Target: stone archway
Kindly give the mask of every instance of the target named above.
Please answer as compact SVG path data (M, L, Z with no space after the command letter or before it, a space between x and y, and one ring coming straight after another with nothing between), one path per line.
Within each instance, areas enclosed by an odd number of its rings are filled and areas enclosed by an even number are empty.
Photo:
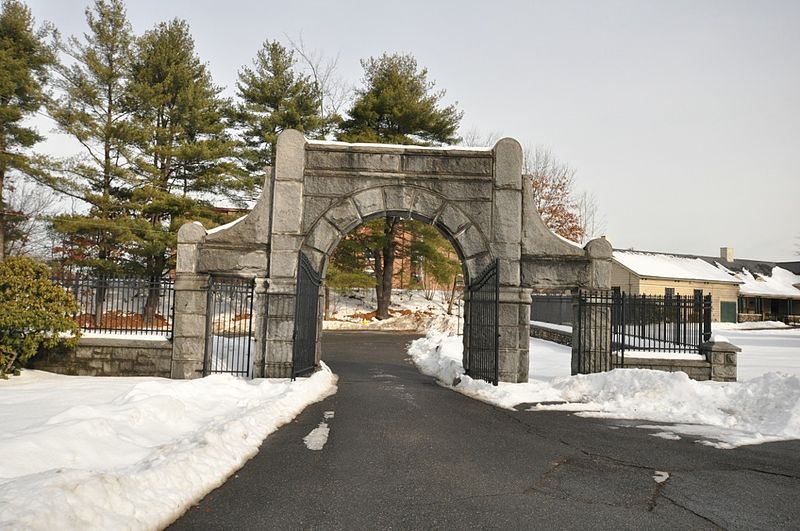
M196 223L185 225L179 232L173 377L192 377L202 365L201 345L205 334L202 289L210 274L233 274L256 279L256 375L281 378L291 374L295 300L299 252L303 251L317 270L324 268L328 257L343 236L365 221L383 215L416 218L436 225L453 243L461 257L466 276L473 279L490 264L498 263L499 293L499 376L501 381L527 381L530 292L532 288L609 288L611 247L605 240L593 240L584 248L556 236L545 227L533 205L531 190L522 176L522 149L516 140L505 138L490 148L427 147L310 141L297 131L286 130L278 137L276 164L253 211L238 221L208 232Z

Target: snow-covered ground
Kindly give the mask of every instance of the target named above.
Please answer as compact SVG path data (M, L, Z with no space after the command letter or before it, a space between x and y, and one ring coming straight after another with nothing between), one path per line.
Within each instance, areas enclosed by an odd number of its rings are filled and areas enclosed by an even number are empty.
M556 410L575 411L577 415L665 423L669 426L642 423L639 427L656 430L655 436L674 440L687 436L701 443L724 448L774 441L800 438L800 371L789 374L746 369L750 380L734 383L691 381L686 374L636 369L620 369L600 374L569 376L570 348L538 339L531 339L530 382L522 384L500 383L498 387L464 376L462 362L462 337L433 332L411 344L409 354L422 372L437 378L442 385L477 399L508 408L530 403L529 410ZM760 333L749 352L757 359L758 352L767 352L761 359L764 370L779 371L784 357L800 357L800 331L794 330L786 345ZM735 343L742 338L729 331L725 333ZM766 345L784 354L770 353Z
M334 330L361 330L425 331L436 330L457 333L463 312L462 302L457 293L449 315L447 311L450 292L436 291L426 293L421 290L393 290L392 303L390 310L391 317L383 320L375 320L374 313L377 306L374 289L353 289L346 292L338 292L331 290L331 299L329 303L329 314L323 324L323 329Z
M172 380L156 378L102 378L62 376L39 371L24 371L21 376L0 382L0 529L151 529L163 527L180 515L188 506L219 485L257 451L264 438L300 413L308 405L336 392L336 377L325 367L311 377L297 380L246 380L218 374L195 380Z
M764 322L738 323L712 323L712 329L715 334L723 332L726 339L743 350L738 355L737 363L738 381L745 381L770 372L778 372L800 376L800 328L792 328L780 322L768 321ZM692 354L685 355L678 353L657 353L653 352L641 353L627 351L625 355L633 357L655 357L693 359L700 359ZM567 325L559 325L536 321L535 324L560 331L571 332L571 327Z

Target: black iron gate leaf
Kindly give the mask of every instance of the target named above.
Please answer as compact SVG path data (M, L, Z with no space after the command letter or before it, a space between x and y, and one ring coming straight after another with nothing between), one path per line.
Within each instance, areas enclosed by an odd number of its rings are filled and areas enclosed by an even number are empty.
M468 333L468 365L465 372L473 378L482 379L497 385L499 380L498 369L499 329L499 297L498 262L496 261L468 286L469 298Z
M295 306L295 318L293 338L293 352L292 379L316 369L316 358L315 354L318 324L319 296L319 288L321 284L321 275L313 267L306 255L301 251L299 256Z
M227 373L247 377L252 376L251 352L253 345L253 316L254 280L237 277L211 277L208 289L208 296L205 355L203 375L215 373Z

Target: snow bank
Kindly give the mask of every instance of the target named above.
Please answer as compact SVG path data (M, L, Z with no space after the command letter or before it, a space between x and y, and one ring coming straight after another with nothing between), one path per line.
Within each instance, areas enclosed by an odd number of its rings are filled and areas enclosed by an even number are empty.
M296 380L241 380L228 375L216 375L194 380L171 380L155 378L110 378L70 377L29 370L0 384L0 528L51 529L55 524L60 529L151 529L166 526L186 510L188 506L218 486L257 451L264 438L300 413L307 406L336 392L336 378L326 367L309 378Z
M741 383L700 382L689 379L685 373L672 373L639 369L621 369L599 374L559 377L546 381L536 381L520 384L501 383L497 386L465 376L461 362L462 350L461 338L432 333L428 337L413 341L408 352L423 373L436 377L442 384L464 394L504 408L513 408L520 404L535 404L530 410L558 410L575 411L584 416L624 419L639 419L664 423L675 423L669 431L703 437L707 443L726 449L741 445L800 438L800 376L771 373Z
M790 328L789 325L779 321L754 321L750 322L733 323L721 322L716 322L712 323L712 330L754 330L777 329L785 329Z

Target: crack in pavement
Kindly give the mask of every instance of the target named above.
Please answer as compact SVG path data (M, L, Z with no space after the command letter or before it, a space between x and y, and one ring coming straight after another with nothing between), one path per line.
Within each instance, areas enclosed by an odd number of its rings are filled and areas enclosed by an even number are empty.
M660 495L664 487L669 481L671 474L668 478L660 482L656 482L655 487L649 501L647 508L648 512L652 512L655 508L657 504L657 500Z
M701 514L678 502L672 498L661 492L660 497L667 500L677 507L682 509L713 525L716 529L724 529L724 527L717 523L712 519Z

